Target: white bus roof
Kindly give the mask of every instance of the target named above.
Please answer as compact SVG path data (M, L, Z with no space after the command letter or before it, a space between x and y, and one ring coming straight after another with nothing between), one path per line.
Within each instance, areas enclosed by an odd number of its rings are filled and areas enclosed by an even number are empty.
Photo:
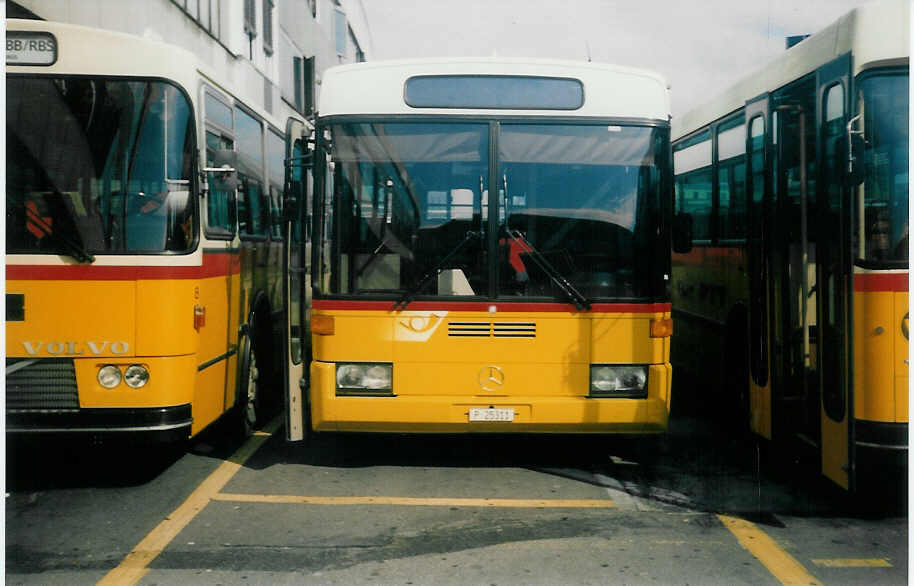
M379 61L333 67L325 71L322 81L319 112L320 116L375 114L393 115L406 114L536 115L553 116L637 118L668 121L670 112L669 95L666 82L661 76L651 71L587 62L533 59L481 58L450 58ZM570 78L581 80L584 90L583 106L573 110L530 110L411 107L404 99L404 84L408 78L423 75L500 75Z
M849 12L827 27L786 51L760 70L743 79L721 93L718 97L687 112L673 121L672 134L674 140L691 133L709 123L743 107L746 101L779 88L801 77L845 53L853 52L853 75L875 66L891 64L907 64L910 51L910 7L909 0L886 0L859 7Z
M124 33L65 23L37 20L24 20L10 19L5 22L8 33L15 31L47 32L53 34L56 41L57 59L52 65L18 65L7 57L6 72L17 73L108 75L130 75L140 77L152 76L167 77L164 73L169 70L192 71L197 61L196 56L180 47Z
M92 75L166 79L183 87L198 108L203 107L198 103L201 79L205 79L210 85L229 94L278 128L283 128L282 123L273 115L262 109L262 86L252 87L244 84L236 61L226 59L226 66L213 67L206 65L193 53L181 47L161 41L118 32L72 24L40 20L10 19L6 21L8 39L11 31L18 31L53 34L56 44L56 61L49 65L18 65L7 60L5 72L47 75Z

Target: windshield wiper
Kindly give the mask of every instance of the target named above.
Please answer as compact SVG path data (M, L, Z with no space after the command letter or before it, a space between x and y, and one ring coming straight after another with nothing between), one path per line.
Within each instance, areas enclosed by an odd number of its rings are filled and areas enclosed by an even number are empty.
M22 210L25 214L27 224L35 227L54 242L63 246L67 250L58 252L70 256L79 262L84 263L94 263L95 257L79 241L72 238L61 232L54 231L48 223L40 216L23 202L7 197L7 206ZM60 192L54 191L55 195L62 196Z
M581 293L569 282L567 278L551 265L545 256L530 243L526 239L519 230L512 230L508 229L507 233L510 238L526 249L527 253L534 262L572 301L578 309L591 309L591 301Z
M399 310L404 309L431 279L439 274L448 261L466 246L470 242L475 239L481 237L481 233L474 231L468 231L463 240L456 245L451 251L440 260L415 284L406 291L394 304L394 310Z

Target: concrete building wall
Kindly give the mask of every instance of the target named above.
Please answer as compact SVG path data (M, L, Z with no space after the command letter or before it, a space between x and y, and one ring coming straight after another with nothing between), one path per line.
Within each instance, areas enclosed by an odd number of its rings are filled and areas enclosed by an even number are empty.
M370 33L361 0L17 0L18 4L43 19L117 31L175 44L191 51L216 72L227 77L232 86L241 89L244 98L281 118L303 110L304 86L306 79L307 58L314 58L313 98L316 104L319 95L321 74L327 67L369 58L371 53ZM345 15L347 36L344 53L338 53L336 39L337 11ZM253 8L254 27L245 27L245 5L248 1ZM264 15L269 15L272 28L272 43L268 43L264 25Z

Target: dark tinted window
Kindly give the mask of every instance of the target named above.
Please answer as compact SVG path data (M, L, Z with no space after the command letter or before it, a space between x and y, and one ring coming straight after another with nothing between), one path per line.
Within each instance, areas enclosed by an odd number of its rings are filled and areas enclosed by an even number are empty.
M584 98L583 87L579 80L564 78L505 76L454 75L450 76L425 76L409 78L406 83L405 99L407 104L413 107L442 108L546 109L573 110L582 107Z
M160 81L129 81L91 77L43 77L9 77L6 88L6 169L7 251L21 253L71 254L74 247L97 253L189 251L195 240L194 155L197 148L191 106L179 88Z

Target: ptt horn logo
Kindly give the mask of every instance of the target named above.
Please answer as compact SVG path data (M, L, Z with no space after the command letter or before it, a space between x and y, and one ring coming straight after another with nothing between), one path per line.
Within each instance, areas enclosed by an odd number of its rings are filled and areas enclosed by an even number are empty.
M430 339L447 315L446 311L442 312L424 312L420 314L409 316L399 320L398 323L401 327L397 332L398 339L405 341L426 341Z
M100 355L108 353L118 355L128 354L130 349L128 341L88 341L84 342L74 341L23 341L22 343L27 354L34 356L42 353L54 356L65 355L69 356L90 355Z
M490 365L481 369L478 374L478 383L483 390L492 392L502 389L500 388L504 385L505 377L504 371L498 366Z

